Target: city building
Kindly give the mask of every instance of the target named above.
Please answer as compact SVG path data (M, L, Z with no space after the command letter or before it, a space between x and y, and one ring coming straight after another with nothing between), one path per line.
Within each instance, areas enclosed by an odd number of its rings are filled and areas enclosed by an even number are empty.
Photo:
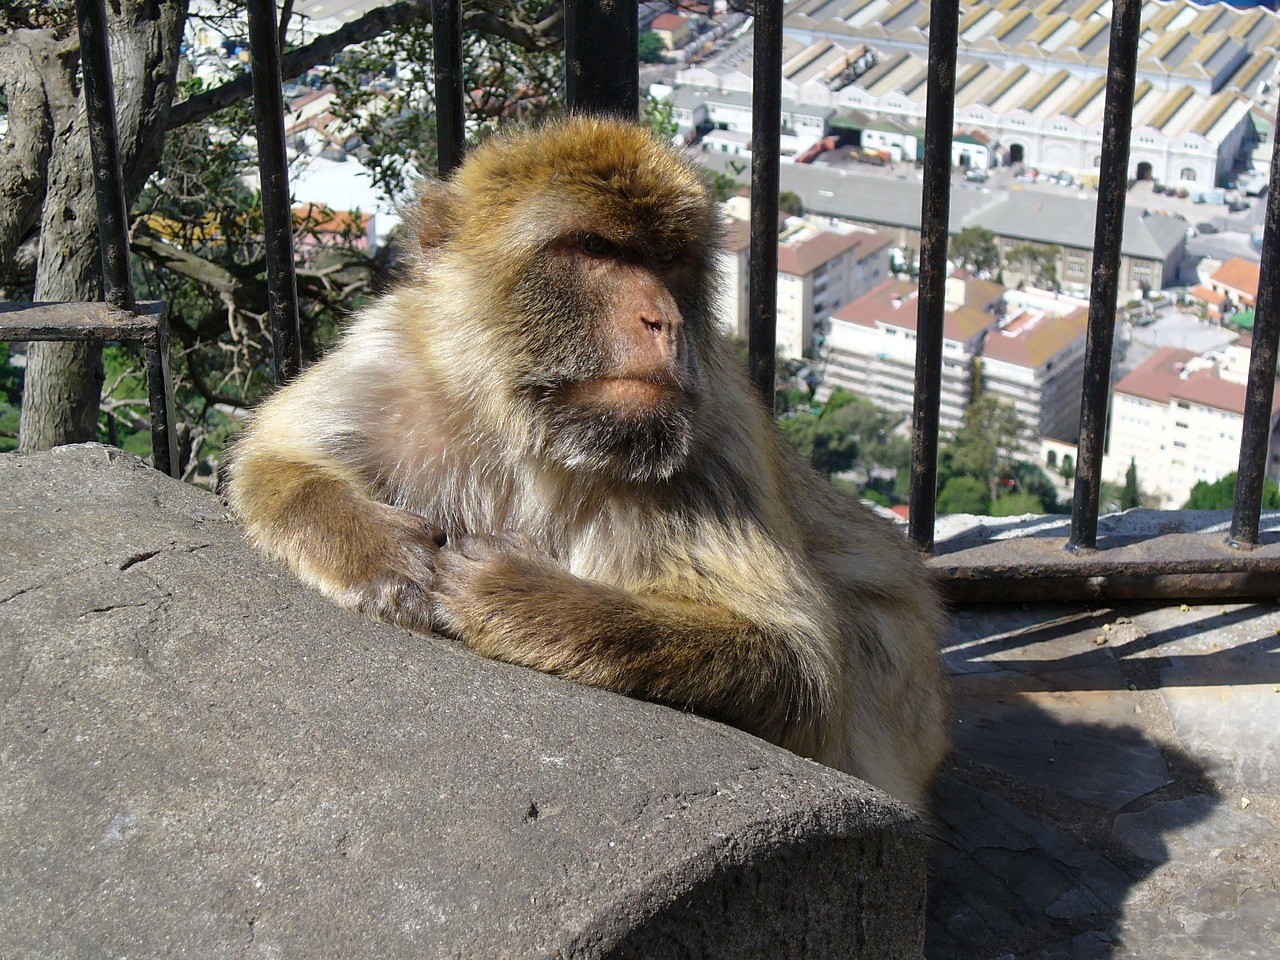
M968 227L982 227L995 233L1002 257L1027 244L1042 247L1052 252L1057 279L1065 294L1087 296L1093 261L1097 194L1093 192L997 191L952 190L949 222L953 235ZM798 194L807 211L871 227L890 237L894 245L912 253L920 248L921 186L914 177L884 176L799 163L783 163L780 169L781 188ZM1123 301L1175 282L1186 255L1186 221L1125 206L1117 296ZM1006 281L1018 274L1006 264Z
M1103 465L1103 479L1122 484L1131 461L1135 463L1141 488L1163 507L1182 507L1197 481L1213 482L1237 469L1246 398L1247 347L1239 344L1205 355L1174 348L1163 348L1113 387L1108 449ZM1276 407L1272 419L1272 438L1268 461L1268 477L1276 478Z
M779 233L777 287L777 348L783 357L800 359L811 355L815 333L823 334L832 311L853 300L889 276L889 240L874 231L843 224L829 225L803 218L791 217L784 220ZM723 328L745 338L749 284L747 258L750 238L745 222L727 229L721 319Z
M661 38L665 49L669 51L677 50L688 44L693 38L693 31L692 26L688 18L678 14L669 12L658 15L651 23L649 29Z
M1206 280L1206 286L1220 294L1236 308L1255 308L1260 278L1260 265L1238 257L1230 257Z
M1111 9L1103 0L1067 0L1037 5L981 0L962 10L955 94L957 131L981 130L991 139L991 161L1090 175L1099 167ZM1131 176L1202 188L1217 186L1232 174L1237 158L1255 134L1250 105L1273 79L1280 56L1280 15L1263 7L1237 8L1224 3L1201 5L1185 0L1146 0L1143 9L1129 164ZM924 117L928 72L928 3L923 0L797 0L789 5L784 25L783 96L794 101L905 119L918 125ZM725 92L751 90L751 66L740 58L728 58L680 71L677 84ZM970 161L981 166L980 154L973 150Z
M999 396L1016 407L1023 422L1035 430L1037 437L1071 442L1078 437L1088 314L1087 302L1030 289L1011 289L1005 292L1001 313L996 324L988 329L982 342L975 372L981 393Z
M671 104L679 136L688 142L707 135L726 131L748 146L752 128L752 99L749 91L715 91L702 88L680 87L672 89L661 86L650 93L661 96ZM780 148L783 156L793 156L806 150L826 136L837 111L834 107L784 99L781 108L781 129Z
M996 283L958 273L947 279L944 320L940 423L943 432L955 432L975 395L984 391L1014 404L1026 425L1040 436L1069 441L1078 431L1087 305L1077 300L1035 290L1009 290ZM909 413L914 403L918 297L915 281L893 278L833 314L825 344L823 375L828 388L844 387L886 409Z
M832 314L821 367L825 388L843 387L887 410L911 414L915 393L915 362L918 321L918 286L914 280L892 278ZM985 332L996 320L996 305L1004 291L999 285L985 281L952 279L948 279L943 331L943 366L941 382L940 428L945 432L955 432L973 395L973 360Z

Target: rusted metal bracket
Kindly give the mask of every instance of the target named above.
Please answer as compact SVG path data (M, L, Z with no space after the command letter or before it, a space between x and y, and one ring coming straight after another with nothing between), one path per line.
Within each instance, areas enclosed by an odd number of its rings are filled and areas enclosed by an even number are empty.
M1226 511L1183 513L1183 517L1199 515L1206 521L1198 532L1180 529L1144 536L1101 536L1098 549L1076 552L1064 550L1065 530L979 543L939 543L938 554L926 560L949 600L956 603L983 603L1137 599L1280 598L1280 535L1265 531L1258 546L1246 551L1230 546L1226 529L1230 514Z
M180 470L174 419L166 303L159 301L138 302L134 311L126 311L102 302L0 303L0 341L122 341L139 343L143 350L150 410L153 463L157 470L177 478Z

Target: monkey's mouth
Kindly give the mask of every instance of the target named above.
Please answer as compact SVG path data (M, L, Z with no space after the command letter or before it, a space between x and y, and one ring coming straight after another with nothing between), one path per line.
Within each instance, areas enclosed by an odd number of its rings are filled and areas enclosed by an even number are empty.
M685 392L674 380L619 376L600 378L568 384L563 389L563 399L573 405L589 407L605 408L624 413L628 411L650 411L662 408L680 406L686 398Z

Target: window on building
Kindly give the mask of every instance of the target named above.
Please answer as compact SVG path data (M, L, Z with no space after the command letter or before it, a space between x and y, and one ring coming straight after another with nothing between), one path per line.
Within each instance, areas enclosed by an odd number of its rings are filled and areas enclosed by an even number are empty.
M1180 178L1185 181L1190 182L1195 182L1197 179L1197 174L1195 169L1190 167L1184 167L1180 172Z

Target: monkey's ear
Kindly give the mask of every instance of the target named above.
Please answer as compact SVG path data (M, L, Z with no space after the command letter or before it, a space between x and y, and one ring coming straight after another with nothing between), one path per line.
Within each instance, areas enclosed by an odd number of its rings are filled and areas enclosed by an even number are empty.
M407 219L422 251L428 254L448 241L455 231L458 212L456 190L453 184L442 181L426 181L420 186L417 199L410 211Z

